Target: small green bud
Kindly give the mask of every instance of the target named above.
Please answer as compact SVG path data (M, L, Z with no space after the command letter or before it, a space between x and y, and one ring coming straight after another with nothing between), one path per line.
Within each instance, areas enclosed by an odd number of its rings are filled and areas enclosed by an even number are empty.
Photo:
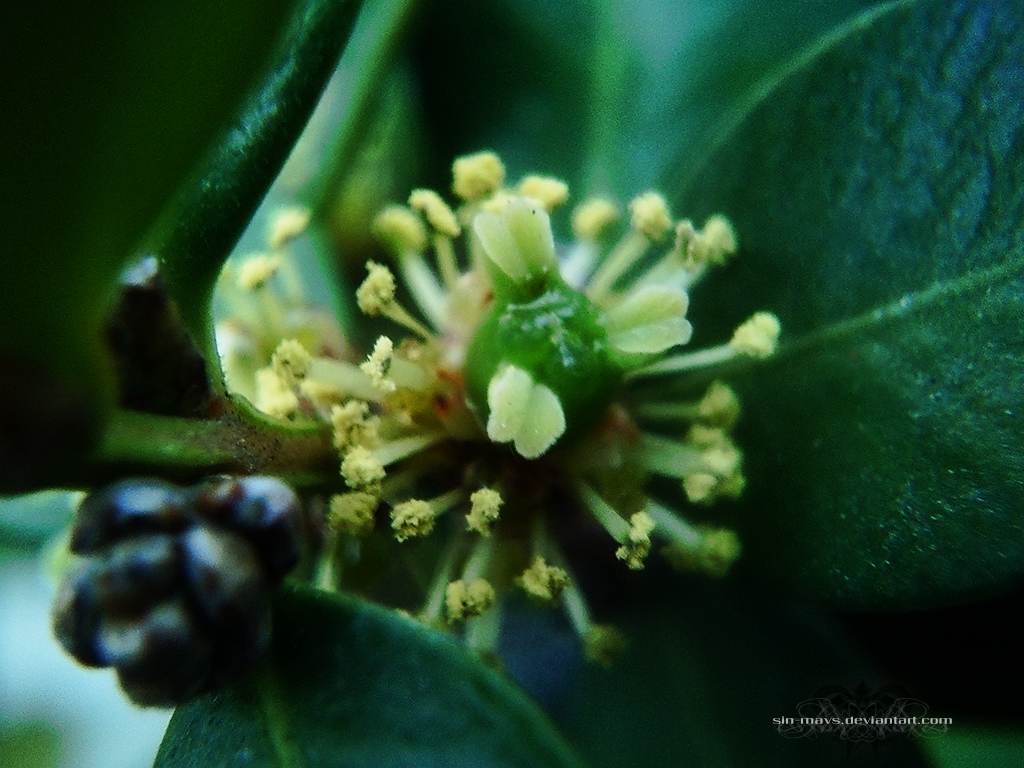
M484 422L489 418L488 389L493 378L509 365L528 373L534 382L549 389L559 401L564 415L565 429L559 440L581 436L595 426L606 412L621 382L622 372L614 362L606 331L598 321L599 314L586 297L568 287L555 275L547 280L547 288L535 299L521 303L513 301L498 304L484 320L468 350L465 368L469 402Z

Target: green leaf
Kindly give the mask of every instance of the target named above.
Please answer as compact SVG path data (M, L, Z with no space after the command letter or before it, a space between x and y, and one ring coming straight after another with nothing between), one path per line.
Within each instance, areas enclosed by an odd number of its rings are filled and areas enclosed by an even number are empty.
M541 0L499 0L484 4L460 1L442 5L423 22L415 54L432 145L437 150L435 187L446 189L450 183L448 169L454 155L486 148L498 151L507 163L513 181L527 171L555 175L569 182L575 201L589 194L611 194L623 202L652 184L668 162L683 154L690 159L707 138L716 118L778 64L850 14L872 4L871 0L805 0L799 4L758 0L580 0L552 3Z
M1018 728L971 723L955 722L955 726L940 738L928 739L922 744L929 754L936 768L958 768L962 766L1017 766L1024 751L1024 733Z
M799 3L757 0L606 0L592 4L598 21L592 52L594 77L589 107L587 138L587 183L581 191L608 191L624 200L656 183L668 164L682 156L690 162L710 138L720 115L741 100L767 74L791 58L793 54L848 17L878 0L804 0Z
M864 680L872 690L882 683L845 640L839 627L823 612L792 606L759 594L745 593L728 584L681 579L678 574L662 572L656 586L614 618L631 640L625 654L608 668L586 663L556 711L563 731L594 768L635 765L650 768L688 766L788 768L794 766L829 768L844 763L848 747L867 752L867 746L821 734L816 738L787 738L781 735L772 718L799 717L798 706L826 685L839 685L851 689ZM879 750L871 762L878 766L924 766L914 743L901 739Z
M382 765L449 766L558 766L578 764L571 751L532 702L497 673L482 666L449 639L395 613L360 602L301 587L286 587L275 602L273 646L270 659L258 672L229 690L198 699L176 710L155 763L156 767L245 765L298 768Z
M12 76L4 78L0 154L2 205L6 221L0 292L0 481L2 490L32 489L49 468L77 460L94 444L114 395L102 338L102 323L122 264L135 253L148 229L236 109L288 14L290 4L236 0L138 3L116 0L95 4L42 4L7 7L0 20L0 66Z
M698 333L694 343L717 343L755 309L776 312L783 325L783 348L769 363L733 373L746 412L738 437L745 450L748 492L736 511L747 573L801 594L848 606L898 608L962 600L1020 580L1024 566L1024 456L1022 452L1024 371L1024 211L1022 207L1024 7L1013 1L956 3L925 0L884 5L832 36L799 61L735 118L708 156L687 170L676 208L697 219L721 211L734 221L743 248L734 264L695 289L690 313Z

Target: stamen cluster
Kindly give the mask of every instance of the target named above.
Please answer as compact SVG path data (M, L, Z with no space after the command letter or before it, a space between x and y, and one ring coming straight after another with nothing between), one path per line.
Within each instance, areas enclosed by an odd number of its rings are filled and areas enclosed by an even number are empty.
M379 337L364 359L348 354L346 345L315 331L296 295L274 290L271 277L290 268L285 250L241 264L234 305L261 306L266 312L252 323L280 335L240 391L273 417L330 422L346 491L330 497L327 518L333 537L321 582L332 589L345 584L344 569L360 559L363 545L389 522L391 536L405 548L443 528L448 537L418 618L437 627L465 623L467 642L481 649L493 648L499 628L497 606L510 588L520 588L536 602L563 605L592 659L607 660L623 642L614 630L595 623L556 535L555 517L583 513L605 530L616 545L615 556L631 569L641 569L656 540L663 542L670 563L719 577L739 555L739 544L731 530L692 524L644 489L652 474L677 479L691 505L737 496L743 490L742 455L729 434L739 415L739 402L726 384L717 381L693 401L657 397L639 383L744 357L762 358L774 352L780 328L773 315L758 312L721 347L686 353L678 350L691 339L687 293L708 269L725 264L736 249L736 235L724 217L710 217L699 230L688 220L674 222L665 199L655 191L641 194L628 204L629 222L616 244L606 248L621 213L615 201L599 198L582 202L572 214L573 243L557 245L549 214L569 199L568 186L556 179L529 175L510 188L500 157L485 151L455 160L452 188L460 203L453 209L435 190L415 189L404 206L390 205L377 216L373 230L395 258L392 266L370 261L355 300L362 313L391 320L400 332ZM397 298L399 277L416 304L406 309Z

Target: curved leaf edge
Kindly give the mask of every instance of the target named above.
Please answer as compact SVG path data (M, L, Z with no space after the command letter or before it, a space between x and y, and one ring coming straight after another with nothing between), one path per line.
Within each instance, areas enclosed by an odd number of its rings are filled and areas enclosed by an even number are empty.
M209 313L214 286L228 256L286 161L321 96L354 27L360 5L356 0L301 0L266 73L236 119L210 153L204 165L166 213L162 224L156 228L155 247L168 288L181 311L186 327L199 344L209 364L214 367L213 384L218 390L223 387Z
M208 694L178 708L169 725L154 764L155 768L172 768L183 764L193 765L198 756L214 753L208 732L196 736L190 726L208 727L215 719L214 710L228 706L237 724L239 701L243 709L250 707L255 696L264 732L264 744L246 743L244 750L255 765L278 765L290 768L318 764L314 747L299 742L293 720L298 713L287 711L286 694L296 695L289 687L307 685L282 675L284 665L306 665L305 675L325 687L316 698L333 701L329 668L315 668L326 659L336 665L344 659L358 663L358 657L346 658L347 647L337 646L328 658L322 648L310 651L310 646L331 639L332 626L343 636L383 634L390 650L401 648L416 658L416 664L441 665L447 678L453 673L466 682L455 688L469 696L480 696L486 707L500 703L500 716L509 718L520 738L529 737L531 743L539 745L538 765L583 767L583 763L539 706L509 679L460 646L454 639L420 624L412 618L355 597L324 591L296 581L287 581L274 595L274 616L277 629L271 654L250 674L225 692ZM430 738L430 733L408 732L394 735L397 754L415 754L415 736ZM373 680L372 686L354 694L357 698L378 694L381 680ZM362 717L373 719L374 708L357 701ZM337 754L338 765L347 765L361 758ZM260 762L261 750L272 752L277 762ZM440 760L436 743L424 753ZM295 651L309 650L312 655L299 659ZM429 681L408 683L419 687ZM345 696L344 686L335 690ZM315 699L305 705L317 707Z

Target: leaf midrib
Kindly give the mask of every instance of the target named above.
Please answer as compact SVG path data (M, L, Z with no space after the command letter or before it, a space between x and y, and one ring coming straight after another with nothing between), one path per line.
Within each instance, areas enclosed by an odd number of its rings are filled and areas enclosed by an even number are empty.
M965 295L992 287L1015 275L1024 275L1024 257L1018 257L998 265L946 281L937 282L928 287L906 294L887 304L808 333L783 345L769 362L778 362L814 353L827 346L835 346L858 334L880 329L923 313L949 297Z
M889 0L857 15L816 40L753 87L745 98L739 100L734 107L723 115L699 159L691 166L689 171L674 188L683 190L691 188L699 177L708 175L708 164L718 151L729 139L750 114L786 81L822 55L837 46L849 37L871 26L883 16L914 4L920 0Z
M287 707L281 696L272 657L262 663L257 673L256 689L261 711L275 759L275 765L281 768L306 768L306 763L299 751L292 736L292 731L287 714Z

